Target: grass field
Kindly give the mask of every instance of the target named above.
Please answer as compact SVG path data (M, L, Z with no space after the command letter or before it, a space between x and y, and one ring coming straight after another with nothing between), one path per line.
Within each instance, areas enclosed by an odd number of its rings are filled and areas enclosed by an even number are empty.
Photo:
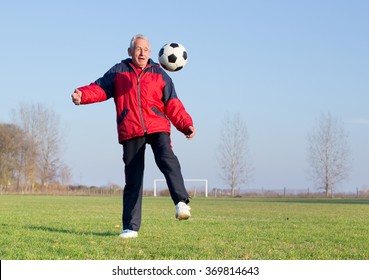
M157 197L145 197L143 204L143 223L137 239L124 240L119 238L121 219L121 197L94 197L11 195L2 195L0 199L0 259L38 259L107 260L127 259L152 260L156 259L191 260L241 260L245 259L282 260L369 260L369 199L297 199L245 198L196 198L191 201L193 219L186 221L177 221L174 217L174 206L169 198Z

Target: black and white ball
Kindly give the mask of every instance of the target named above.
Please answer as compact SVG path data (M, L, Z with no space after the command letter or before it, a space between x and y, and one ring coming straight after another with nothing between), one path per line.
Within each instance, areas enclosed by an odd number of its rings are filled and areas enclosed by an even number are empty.
M187 62L187 52L186 50L181 44L177 43L169 43L167 44L166 44L160 49L159 54L159 62L163 68L169 71L173 72L181 70L186 64Z

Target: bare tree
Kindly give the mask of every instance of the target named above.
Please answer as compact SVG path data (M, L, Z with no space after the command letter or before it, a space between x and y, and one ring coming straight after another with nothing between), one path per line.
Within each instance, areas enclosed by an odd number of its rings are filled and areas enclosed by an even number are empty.
M49 183L55 181L57 177L57 171L61 163L60 158L60 147L59 118L53 111L46 108L40 104L32 105L21 104L18 111L14 111L14 115L15 123L21 128L24 133L33 143L32 147L27 146L23 152L24 168L23 167L24 181L26 186L32 185L33 188L37 177L42 188L48 188Z
M72 180L72 176L71 169L67 166L63 164L62 164L60 168L59 169L59 179L61 186L65 187L69 193L69 184L70 184Z
M249 161L248 140L248 134L246 125L238 112L231 118L228 114L225 118L222 125L219 144L216 151L216 158L220 168L221 174L220 172L221 177L226 184L228 184L231 189L232 196L235 196L235 190L242 184L247 183L250 178L251 172L251 165Z
M40 172L40 176L41 186L48 188L49 184L56 181L57 177L57 171L61 164L60 157L60 146L59 125L59 119L54 112L38 106L35 117L39 118L39 122L40 128L43 132L43 137L40 137L39 141L40 155L38 162Z
M343 123L329 114L321 114L317 127L308 135L308 159L310 168L309 171L309 178L320 188L324 190L327 197L331 194L331 197L339 184L349 176L351 164L350 155L350 151L348 143L348 137L344 129Z

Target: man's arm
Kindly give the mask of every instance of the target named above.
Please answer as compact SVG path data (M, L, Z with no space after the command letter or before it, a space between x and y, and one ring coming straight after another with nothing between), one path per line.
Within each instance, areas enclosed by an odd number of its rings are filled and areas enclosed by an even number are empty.
M94 83L89 84L91 85L81 87L76 89L75 90L72 95L72 100L75 105L89 104L93 103L100 102L107 100L108 98L104 90L98 85Z
M181 101L177 98L172 98L174 99L169 100L166 105L165 108L165 113L169 119L176 128L178 130L182 132L188 139L192 139L195 135L196 134L196 130L193 124L192 118L191 117L187 112L184 107Z
M114 66L100 78L94 82L89 85L77 88L72 95L72 100L75 105L87 104L105 101L114 95L114 78L117 72L119 72L122 67L122 64L117 64Z

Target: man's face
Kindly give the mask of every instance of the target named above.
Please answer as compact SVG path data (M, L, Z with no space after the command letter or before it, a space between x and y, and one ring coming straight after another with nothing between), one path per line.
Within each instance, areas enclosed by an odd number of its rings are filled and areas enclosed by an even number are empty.
M140 38L139 38L135 40L134 47L133 49L128 48L128 53L132 58L133 64L138 68L142 69L146 66L151 53L150 49L150 45L148 41L144 39Z

